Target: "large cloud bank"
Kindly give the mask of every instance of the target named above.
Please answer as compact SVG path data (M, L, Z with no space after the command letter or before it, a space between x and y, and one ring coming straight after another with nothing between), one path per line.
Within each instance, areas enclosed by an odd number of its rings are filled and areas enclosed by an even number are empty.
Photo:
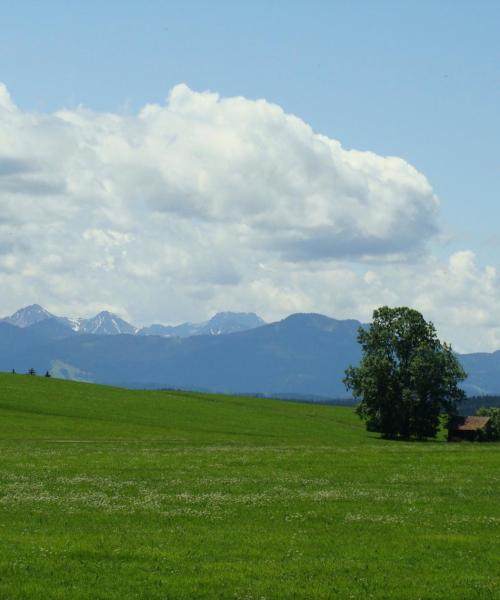
M146 105L137 116L93 112L82 108L45 115L18 110L5 87L0 87L0 279L4 311L32 301L44 303L54 310L84 315L101 308L116 310L140 323L153 320L172 321L204 318L217 309L255 310L270 319L298 310L322 311L337 316L367 317L377 303L397 303L420 278L414 260L425 261L425 244L438 232L438 201L427 179L403 159L344 149L338 141L316 133L302 120L265 101L241 98L221 98L215 93L196 93L183 84L172 89L165 105ZM424 294L426 278L422 275L419 293L410 293L432 312L435 291ZM498 285L491 272L477 276L492 289ZM454 264L430 267L449 273Z

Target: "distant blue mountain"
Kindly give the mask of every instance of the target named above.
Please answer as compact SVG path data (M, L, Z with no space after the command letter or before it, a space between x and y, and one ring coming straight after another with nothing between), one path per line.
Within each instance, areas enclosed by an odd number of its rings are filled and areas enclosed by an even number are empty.
M349 397L342 383L346 366L358 364L361 355L356 335L361 323L355 320L338 320L317 314L294 314L278 322L263 324L253 316L247 324L260 324L252 328L232 333L222 333L222 327L215 331L213 319L197 329L201 333L181 336L122 334L113 335L76 333L68 321L54 316L20 327L0 320L0 370L25 372L33 366L38 372L51 371L55 376L130 387L182 388L235 393L298 397L333 398ZM500 394L500 352L463 355L458 356L469 375L465 388L469 394ZM221 325L228 325L224 317Z
M252 329L266 324L259 316L254 313L220 312L213 316L210 320L200 323L185 323L175 326L167 326L159 324L155 324L138 330L137 335L157 335L165 337L188 337L196 335L220 335Z
M56 317L53 317L38 321L28 327L25 328L25 331L38 335L46 341L52 341L66 338L77 334L68 322L62 319Z
M44 334L33 330L30 327L26 328L21 328L6 322L0 321L0 360L1 370L10 370L12 367L11 363L14 356L20 353L36 349L50 341Z
M77 335L72 331L65 337L56 339L51 329L44 338L38 324L24 329L10 327L25 336L32 332L32 343L18 345L14 352L1 355L0 369L25 371L32 367L39 371L49 370L58 375L74 377L102 383L129 386L186 388L230 392L273 394L313 394L325 396L347 396L341 381L345 365L359 361L359 349L355 339L359 321L340 321L320 315L298 314L278 322L235 333L215 335L195 335L188 337L170 337L127 335ZM4 343L0 335L0 347Z
M459 355L460 362L469 376L465 383L464 387L469 395L500 394L500 350L492 353L476 353Z

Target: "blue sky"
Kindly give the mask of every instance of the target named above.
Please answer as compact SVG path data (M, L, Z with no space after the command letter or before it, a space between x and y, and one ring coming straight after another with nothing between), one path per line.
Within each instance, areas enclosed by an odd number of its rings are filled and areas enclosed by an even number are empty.
M500 3L495 1L463 2L459 1L269 2L158 2L96 1L33 2L25 1L2 6L0 53L0 75L19 106L44 111L81 104L97 110L136 110L147 102L162 102L171 86L184 81L194 90L214 90L225 96L243 95L249 98L266 98L307 121L316 131L337 138L348 148L366 149L385 155L400 155L427 175L442 201L443 218L460 241L473 245L485 260L498 246L496 222L500 215L500 42Z
M98 113L107 111L125 116L134 115L147 103L163 104L172 87L183 82L196 92L210 90L224 97L243 96L250 100L262 98L299 117L319 133L341 142L345 148L371 151L382 156L399 156L426 176L440 200L441 233L432 243L432 255L444 261L454 252L469 251L475 253L479 268L500 267L499 251L500 123L500 2L423 1L281 2L134 2L56 1L34 2L26 1L2 5L0 24L0 77L18 108L27 113L50 113L63 107L74 109L80 104ZM358 273L365 267L352 266Z

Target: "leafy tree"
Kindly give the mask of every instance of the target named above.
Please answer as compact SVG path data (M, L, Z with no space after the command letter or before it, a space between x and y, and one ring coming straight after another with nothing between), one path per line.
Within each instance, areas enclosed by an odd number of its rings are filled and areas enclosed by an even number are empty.
M359 367L348 367L344 381L346 386L360 402L356 411L366 421L367 429L380 432L386 438L418 438L435 437L440 423L440 417L444 412L450 419L456 412L456 406L466 395L457 385L466 378L466 374L453 353L450 345L440 342L432 323L426 321L418 311L406 307L390 308L385 306L374 311L372 324L367 328L361 327L358 331L358 341L362 348L362 359Z
M481 416L489 416L490 420L487 425L484 431L480 430L478 431L477 440L494 441L500 441L500 408L494 407L482 407L476 411L476 415Z

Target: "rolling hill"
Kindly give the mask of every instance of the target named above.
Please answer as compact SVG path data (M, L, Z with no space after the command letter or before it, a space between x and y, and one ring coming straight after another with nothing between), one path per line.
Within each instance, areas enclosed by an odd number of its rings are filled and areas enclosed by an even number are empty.
M424 598L461 598L473 586L475 598L495 598L500 588L498 572L498 508L500 455L497 444L408 443L384 441L365 431L352 409L193 393L130 390L21 375L0 374L0 597L15 600L42 598L49 600L104 598L110 600L133 598L156 600L283 598L413 600Z

